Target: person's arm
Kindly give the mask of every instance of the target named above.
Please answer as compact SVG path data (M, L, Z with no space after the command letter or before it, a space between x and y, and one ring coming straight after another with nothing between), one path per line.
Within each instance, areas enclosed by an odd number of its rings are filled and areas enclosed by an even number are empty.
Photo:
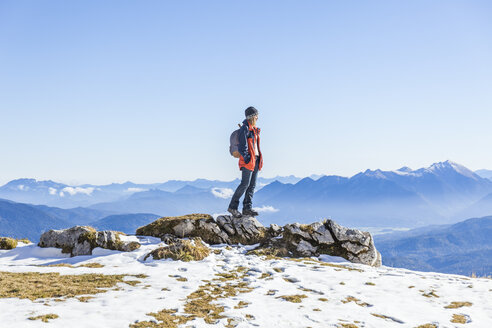
M250 155L248 151L247 136L248 129L246 125L244 125L239 129L238 140L239 141L238 150L239 152L243 158L245 163L247 164L251 160Z

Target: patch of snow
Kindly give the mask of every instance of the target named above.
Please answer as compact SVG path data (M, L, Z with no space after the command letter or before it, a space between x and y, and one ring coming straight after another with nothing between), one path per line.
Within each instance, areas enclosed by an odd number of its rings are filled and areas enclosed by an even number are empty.
M49 194L52 195L56 195L57 191L57 189L52 187L49 187L48 190L49 190Z
M213 252L202 261L192 262L154 260L150 258L143 263L143 257L151 251L164 244L158 238L135 236L126 236L138 239L142 245L139 249L127 253L96 248L91 256L79 256L71 258L54 248L39 248L34 243L11 250L0 251L0 272L58 272L62 274L80 274L91 273L136 275L145 274L147 278L126 277L125 280L140 280L138 285L118 284L119 289L96 294L87 302L81 302L75 298L68 298L62 302L56 302L51 299L33 301L15 298L0 298L0 320L2 327L126 327L137 321L152 321L156 319L146 314L164 309L177 309L182 315L187 296L204 284L203 280L213 280L218 273L226 273L241 266L248 268L247 276L241 280L253 289L249 292L216 300L217 305L224 306L223 317L214 326L225 327L228 318L233 318L238 323L237 327L273 327L281 325L288 327L335 327L357 321L357 327L414 327L428 323L434 323L439 327L455 327L450 321L454 314L463 314L468 321L466 327L492 327L491 297L492 279L474 278L457 275L421 272L382 266L377 268L351 263L341 263L338 258L323 255L318 258L325 263L312 260L267 259L260 257L243 255L251 246L237 246L215 245L211 248L220 252ZM94 262L102 264L102 268L41 267L36 265L67 263L75 266ZM27 317L53 313L60 316L46 324L38 321L29 321ZM300 304L289 302L279 297L285 295L305 295ZM184 325L193 327L212 327L198 317ZM454 301L471 302L472 306L453 309L444 308ZM236 308L240 301L246 302L244 307ZM431 292L440 297L424 297ZM187 281L177 281L175 277L184 277ZM347 301L348 296L359 301ZM372 314L384 315L388 320ZM217 281L218 286L228 284Z

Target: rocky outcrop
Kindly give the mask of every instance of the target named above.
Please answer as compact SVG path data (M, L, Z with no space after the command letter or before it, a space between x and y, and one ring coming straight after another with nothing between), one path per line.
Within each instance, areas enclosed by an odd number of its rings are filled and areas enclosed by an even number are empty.
M69 253L73 256L82 255L91 255L94 248L99 247L107 249L129 252L139 248L140 244L134 241L129 242L121 240L120 236L125 234L115 231L96 231L94 228L86 226L77 226L68 229L60 230L51 230L42 234L39 241L38 246L43 247L52 247L61 248L63 253Z
M268 230L254 217L245 217L238 219L228 215L223 215L214 220L213 217L207 214L191 214L177 217L163 217L147 225L137 229L136 234L161 238L163 241L171 235L180 238L199 237L205 242L209 244L245 244L249 245L262 242L269 238Z
M267 229L254 217L233 218L229 215L219 215L215 221L209 214L193 214L177 217L167 217L161 218L152 223L137 230L137 235L144 235L158 237L166 243L174 243L176 238L200 237L203 241L209 244L241 244L245 245L260 244L254 253L280 256L303 257L319 256L321 254L325 254L342 257L352 262L376 266L381 266L381 255L376 249L370 233L341 226L332 220L328 220L307 224L288 224L283 227L273 224Z
M370 233L341 226L332 220L320 221L308 225L295 223L287 225L283 227L283 235L280 241L276 246L285 248L294 256L318 256L321 254L325 254L342 257L352 262L365 264L373 266L381 266L381 255L376 249Z

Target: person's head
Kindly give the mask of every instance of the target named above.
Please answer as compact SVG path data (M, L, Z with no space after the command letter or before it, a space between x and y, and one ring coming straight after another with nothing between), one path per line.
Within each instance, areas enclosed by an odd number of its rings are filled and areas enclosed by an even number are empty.
M252 126L256 126L256 124L258 117L258 110L255 108L251 106L245 110L245 114L246 118L248 121Z

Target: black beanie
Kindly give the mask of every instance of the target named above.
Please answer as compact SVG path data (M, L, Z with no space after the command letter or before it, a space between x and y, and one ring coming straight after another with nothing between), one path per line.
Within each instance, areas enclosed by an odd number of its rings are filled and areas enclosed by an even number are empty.
M245 110L245 115L247 119L248 119L256 115L258 115L258 110L255 108L251 106L249 107Z

